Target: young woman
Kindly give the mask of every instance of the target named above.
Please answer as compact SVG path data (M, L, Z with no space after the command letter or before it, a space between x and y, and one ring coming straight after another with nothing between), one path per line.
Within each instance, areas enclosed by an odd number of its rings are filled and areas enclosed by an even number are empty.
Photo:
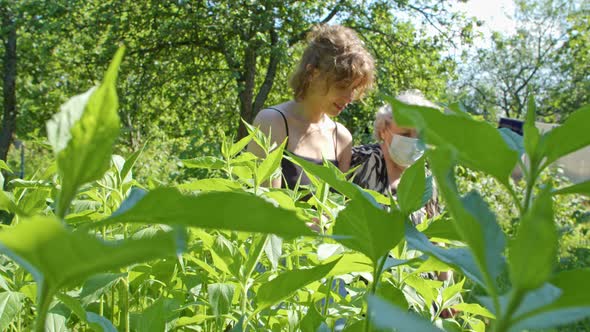
M323 25L315 27L308 37L308 44L296 69L290 80L289 84L293 92L293 100L261 110L254 120L253 125L259 127L262 132L271 136L271 140L279 144L287 139L286 150L300 157L320 165L323 159L327 159L345 172L350 168L352 145L351 133L342 125L331 119L341 113L349 103L362 97L365 91L372 85L374 78L374 61L355 32L348 28L336 25L332 26ZM283 177L272 180L271 186L293 188L298 181L301 185L309 184L309 179L300 167L284 158L281 164ZM254 144L250 144L248 149L259 157L264 157L262 149Z

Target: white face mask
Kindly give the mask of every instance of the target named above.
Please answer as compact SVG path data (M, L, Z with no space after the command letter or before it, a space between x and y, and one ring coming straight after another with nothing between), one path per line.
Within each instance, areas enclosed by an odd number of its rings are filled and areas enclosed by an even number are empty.
M420 143L419 139L397 135L393 135L391 143L389 146L389 153L393 161L399 165L403 167L407 167L411 165L419 159L424 153L424 147Z

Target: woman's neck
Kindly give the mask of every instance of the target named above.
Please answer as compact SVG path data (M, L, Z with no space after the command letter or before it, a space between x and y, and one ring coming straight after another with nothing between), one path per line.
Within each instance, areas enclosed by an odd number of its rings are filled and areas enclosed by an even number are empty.
M324 121L324 117L325 113L322 111L320 106L316 103L308 99L304 99L300 101L294 101L294 110L296 114L300 116L302 120L311 124L319 124Z

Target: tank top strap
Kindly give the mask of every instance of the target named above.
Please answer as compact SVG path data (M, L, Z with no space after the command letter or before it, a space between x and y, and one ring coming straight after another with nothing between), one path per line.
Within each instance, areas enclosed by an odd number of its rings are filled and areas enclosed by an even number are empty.
M287 143L286 141L286 146L288 146L289 134L289 129L287 120L283 112L278 109L273 107L270 107L268 108L276 111L280 114L283 119L285 127L286 133Z

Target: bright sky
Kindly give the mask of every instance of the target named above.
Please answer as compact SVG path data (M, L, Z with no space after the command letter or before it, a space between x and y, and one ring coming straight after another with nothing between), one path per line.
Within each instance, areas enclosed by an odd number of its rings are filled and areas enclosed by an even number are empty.
M466 3L460 3L456 4L458 9L466 12L467 16L474 16L483 21L484 21L484 25L479 28L484 34L484 38L487 39L492 31L498 31L504 34L511 34L515 32L515 22L509 17L513 15L515 8L514 0L470 0Z

